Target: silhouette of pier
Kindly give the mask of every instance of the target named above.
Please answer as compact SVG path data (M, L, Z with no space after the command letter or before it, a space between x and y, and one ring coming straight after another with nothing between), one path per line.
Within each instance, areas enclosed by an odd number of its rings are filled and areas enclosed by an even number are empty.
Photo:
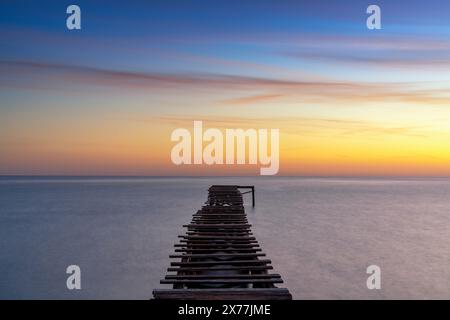
M279 274L268 273L273 268L269 259L261 258L266 256L263 252L253 234L245 212L242 194L252 192L252 205L255 206L254 186L214 185L209 188L208 199L203 207L193 215L191 223L182 227L188 228L186 234L178 236L181 241L175 245L175 254L169 257L175 260L168 269L168 273L160 283L173 285L173 289L158 289L153 291L154 299L207 300L288 300L293 299L287 288L276 288L276 284L284 282ZM239 189L252 189L243 193Z

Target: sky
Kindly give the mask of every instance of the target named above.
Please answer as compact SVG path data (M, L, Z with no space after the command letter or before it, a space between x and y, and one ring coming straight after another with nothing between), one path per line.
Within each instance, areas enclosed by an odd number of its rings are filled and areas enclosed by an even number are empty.
M450 1L385 1L268 1L264 0L216 1L39 1L5 0L0 3L0 175L251 175L259 173L259 167L243 165L174 165L170 160L172 130L182 127L192 129L194 120L202 120L205 128L275 128L280 130L280 175L329 176L450 176ZM81 30L67 30L66 25L66 7L76 3L81 9ZM368 30L366 9L371 3L381 7L382 30Z

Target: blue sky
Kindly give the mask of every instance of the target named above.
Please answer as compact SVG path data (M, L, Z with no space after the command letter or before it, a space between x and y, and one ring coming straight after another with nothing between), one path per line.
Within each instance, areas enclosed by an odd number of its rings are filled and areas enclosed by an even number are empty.
M83 173L89 166L88 153L103 161L114 148L106 132L120 132L121 145L130 148L130 160L114 153L115 161L108 173L126 172L132 158L138 169L131 172L148 173L145 160L156 167L165 161L167 150L156 141L150 141L160 152L159 158L148 160L134 141L133 119L148 119L160 136L180 121L201 117L212 120L225 119L227 124L242 118L249 123L282 117L299 120L294 124L270 122L286 129L288 149L303 147L306 140L320 135L336 144L345 143L337 138L347 134L349 125L362 135L357 148L364 144L363 132L380 133L380 141L391 141L393 150L404 150L397 157L415 158L416 154L398 147L406 136L436 137L433 144L420 144L421 155L437 157L441 137L447 134L450 76L450 1L267 1L263 0L231 1L2 1L0 8L0 150L9 157L0 160L0 173L50 172L45 160L57 171ZM66 7L71 4L80 5L82 14L82 30L71 31L66 28ZM382 30L366 29L366 9L369 4L379 4L382 14ZM74 164L69 169L62 163L75 154L76 159L87 163L80 168ZM325 155L319 150L316 154L335 161L336 153ZM62 124L73 129L60 136ZM352 150L342 156L355 160ZM371 149L378 157L381 152L376 145ZM90 137L80 137L79 132L91 132ZM296 158L292 153L289 157L292 168ZM36 157L43 160L38 166L32 163ZM16 165L19 156L29 159ZM91 144L96 151L82 149ZM109 151L99 148L109 143ZM325 140L317 145L326 149ZM377 158L363 160L373 164ZM345 163L344 173L351 164Z
M383 31L368 33L365 25L367 1L242 1L77 1L82 10L82 32L70 32L65 27L65 8L72 2L56 1L7 1L0 4L1 37L8 41L2 44L1 59L5 60L18 59L38 61L58 61L62 63L126 68L165 69L170 71L176 66L178 70L186 68L186 62L160 58L168 51L180 54L187 53L223 58L257 61L265 63L282 64L293 63L280 54L312 45L302 39L316 39L322 42L331 37L330 47L334 45L333 38L345 37L386 39L394 41L398 37L419 41L423 38L439 41L450 37L450 28L447 22L450 17L450 3L446 1L378 1L382 9ZM352 57L380 54L379 49L368 53L356 43L354 47L345 49L343 53L338 47L328 48L326 53ZM384 50L381 54L391 56L391 52Z

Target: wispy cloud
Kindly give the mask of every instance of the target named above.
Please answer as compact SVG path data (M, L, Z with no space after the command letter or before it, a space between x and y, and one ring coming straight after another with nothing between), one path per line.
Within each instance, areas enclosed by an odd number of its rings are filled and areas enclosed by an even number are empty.
M256 95L248 96L237 98L229 99L222 101L224 104L231 105L245 105L259 103L268 101L278 98L283 97L283 95L281 94L262 94L260 95Z
M336 63L340 63L354 65L364 64L390 68L433 67L438 68L450 66L450 55L448 51L444 52L431 52L433 53L419 51L415 52L386 52L382 53L378 52L360 53L354 53L350 54L346 52L309 51L299 51L295 52L284 52L283 55L294 58L302 59L306 59L323 62Z
M283 128L282 132L285 134L296 135L304 137L309 136L338 137L341 139L345 138L352 139L357 135L364 136L371 136L374 138L386 136L401 136L417 138L426 138L438 134L444 136L450 135L445 132L440 132L429 126L412 126L391 125L368 121L331 118L298 117L300 116L286 117L281 116L268 118L260 117L233 117L227 116L223 117L198 115L167 115L165 116L157 116L145 119L134 119L137 121L142 121L162 124L172 127L192 127L193 121L202 120L205 127L215 127L223 129L230 128Z
M292 45L280 50L276 52L276 54L287 57L304 60L320 62L327 62L332 64L340 63L357 66L362 64L389 67L433 67L448 66L450 63L450 42L447 38L419 37L388 35L371 37L356 35L319 35L314 38L307 36L297 45Z
M71 81L101 85L114 85L136 87L147 87L176 86L181 85L192 86L224 88L253 88L257 87L270 88L289 88L312 87L325 86L329 87L333 86L346 87L353 85L348 83L316 82L298 81L240 76L217 74L174 74L147 72L120 71L120 70L105 69L87 66L82 66L63 64L35 62L21 61L0 61L0 70L3 76L1 78L3 84L11 78L23 78L29 75L36 76L54 76L52 79L57 81L63 79Z
M76 84L82 86L101 86L140 90L165 89L177 91L187 88L196 89L203 91L210 90L217 92L232 94L239 92L246 94L257 92L264 92L258 95L249 95L242 98L231 98L228 103L240 104L261 102L283 96L297 102L321 102L334 103L390 101L411 103L449 105L448 94L449 88L445 87L431 90L420 88L420 83L358 83L347 81L302 81L287 79L263 78L234 75L190 73L177 74L125 71L84 66L36 62L18 61L0 61L0 86L6 87L10 86L27 88L37 86L45 89L58 88L65 85Z

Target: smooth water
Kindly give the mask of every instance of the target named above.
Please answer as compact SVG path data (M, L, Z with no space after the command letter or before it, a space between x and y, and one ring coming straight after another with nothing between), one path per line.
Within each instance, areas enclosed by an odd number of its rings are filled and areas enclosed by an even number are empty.
M445 179L253 178L62 178L2 177L0 183L0 299L20 298L97 299L103 298L149 299L154 288L168 288L158 283L164 277L177 235L184 233L182 225L190 221L192 215L206 199L208 187L213 184L254 184L256 188L256 208L252 210L250 196L247 200L247 211L254 233L275 269L286 282L280 286L289 288L295 299L381 299L424 298L450 299L450 181ZM66 288L66 267L72 264L80 265L82 274L82 289L70 291ZM368 290L366 286L366 267L372 264L380 266L382 274L382 290Z

